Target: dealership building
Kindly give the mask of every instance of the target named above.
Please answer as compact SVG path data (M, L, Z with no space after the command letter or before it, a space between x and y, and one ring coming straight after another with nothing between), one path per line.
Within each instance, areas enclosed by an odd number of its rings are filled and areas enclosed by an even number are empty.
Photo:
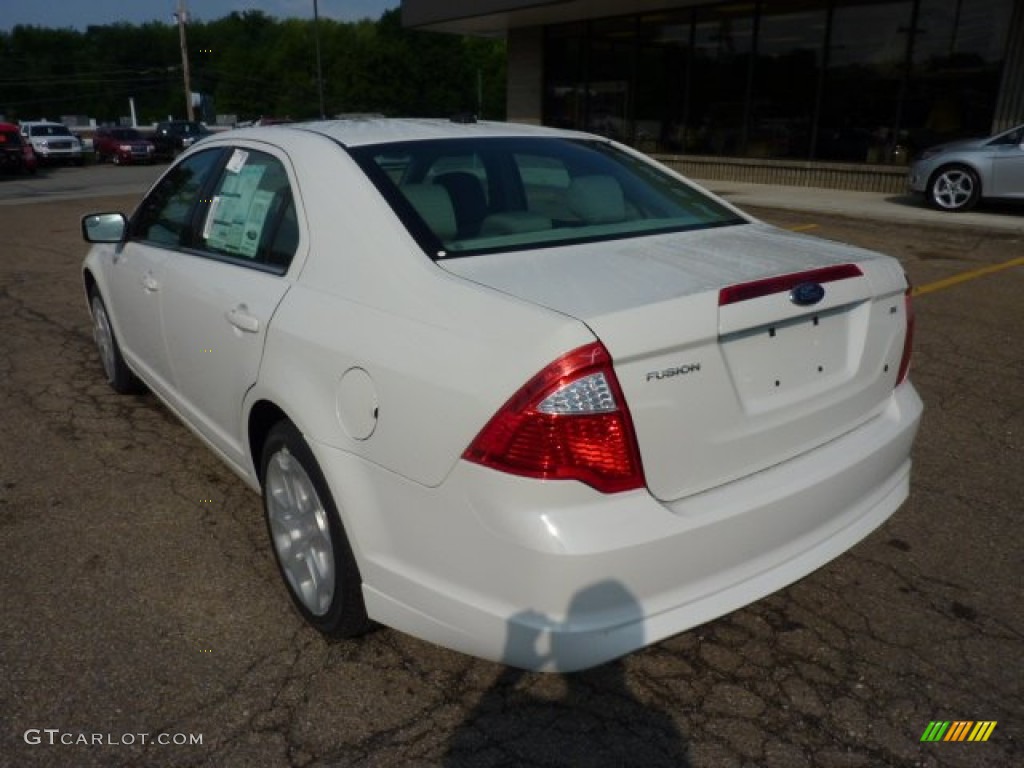
M1024 0L732 0L725 2L682 0L479 0L474 3L453 3L448 0L402 0L403 22L410 27L460 34L505 36L508 48L508 120L586 130L619 140L651 153L673 157L682 171L706 178L730 178L866 188L902 185L901 166L919 149L948 139L994 133L1024 122Z

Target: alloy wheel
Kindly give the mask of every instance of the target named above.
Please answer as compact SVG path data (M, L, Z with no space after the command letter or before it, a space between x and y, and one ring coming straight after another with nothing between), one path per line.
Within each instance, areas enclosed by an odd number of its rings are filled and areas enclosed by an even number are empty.
M294 594L311 614L322 617L329 609L334 596L336 576L328 513L324 507L308 474L301 463L283 446L269 461L266 475L268 519L273 543L283 572Z

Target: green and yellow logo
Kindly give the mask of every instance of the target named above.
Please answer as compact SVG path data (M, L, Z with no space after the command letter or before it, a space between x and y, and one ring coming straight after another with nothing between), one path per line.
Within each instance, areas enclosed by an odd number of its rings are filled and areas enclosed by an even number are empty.
M981 742L988 741L998 721L931 721L921 737L920 742L937 742L941 741L952 742Z

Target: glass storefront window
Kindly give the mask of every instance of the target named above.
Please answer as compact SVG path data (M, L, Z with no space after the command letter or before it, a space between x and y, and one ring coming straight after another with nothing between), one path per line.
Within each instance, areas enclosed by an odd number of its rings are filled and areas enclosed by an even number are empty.
M630 113L632 84L634 80L632 63L636 46L635 17L597 20L591 24L588 69L588 106L585 130L623 142L633 143L633 127Z
M640 18L638 35L639 49L637 60L636 92L634 113L636 146L644 151L684 152L690 149L687 143L686 127L689 81L688 76L692 29L692 11L686 10L644 15Z
M981 136L990 133L994 104L996 103L1013 0L922 0L914 39L911 75L904 107L904 121L910 153L952 139L972 135Z
M577 129L582 128L585 114L586 100L586 79L584 74L583 59L586 42L586 28L584 23L550 26L546 32L546 41L544 55L545 66L544 123L555 127Z
M913 6L910 0L866 3L862 0L846 0L836 4L833 15L816 155L820 159L852 162L887 163L897 143L898 106L904 79L907 44Z
M822 3L809 0L766 0L761 6L751 103L749 113L747 157L779 157L809 159L811 153L827 26L827 11Z
M735 0L549 27L546 32L544 123L588 130L632 144L643 150L743 157L812 159L864 163L905 163L917 149L955 137L988 134L998 96L1014 0Z
M745 128L754 23L753 13L754 3L738 3L697 9L694 30L694 44L691 63L692 71L688 126L692 138L689 142L692 152L716 155L743 155L746 143Z

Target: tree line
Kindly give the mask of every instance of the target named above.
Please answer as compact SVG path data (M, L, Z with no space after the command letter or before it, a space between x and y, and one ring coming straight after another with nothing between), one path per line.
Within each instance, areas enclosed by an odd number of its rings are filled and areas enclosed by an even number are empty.
M505 49L503 40L462 37L403 28L398 9L384 13L378 21L340 22L329 20L278 19L259 11L236 12L215 21L188 23L187 30L191 91L203 94L215 113L250 120L262 117L305 119L320 116L320 94L316 58L316 38L320 45L324 114L369 113L409 116L444 116L470 112L491 120L505 118ZM19 26L0 34L0 112L7 120L54 119L68 115L85 115L102 123L115 123L130 114L129 99L133 99L139 124L185 115L186 107L178 26L153 22L136 26L125 23L88 27L85 31Z

